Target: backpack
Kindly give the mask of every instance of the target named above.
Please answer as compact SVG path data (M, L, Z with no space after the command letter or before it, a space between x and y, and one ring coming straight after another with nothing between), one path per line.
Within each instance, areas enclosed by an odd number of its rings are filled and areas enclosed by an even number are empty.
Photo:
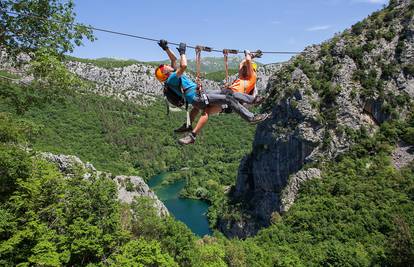
M178 95L174 90L167 85L167 83L164 83L164 87L163 91L164 95L169 103L177 107L182 107L186 102L184 94L184 92L183 91L182 96ZM181 88L181 79L180 77L179 87Z

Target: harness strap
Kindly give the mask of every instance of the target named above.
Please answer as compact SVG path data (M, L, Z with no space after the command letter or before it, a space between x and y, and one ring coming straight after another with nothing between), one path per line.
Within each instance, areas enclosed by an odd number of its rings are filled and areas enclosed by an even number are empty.
M228 87L229 85L229 81L228 64L228 51L229 50L225 49L223 51L224 58L225 70L225 87Z
M201 81L200 80L201 62L201 54L202 48L200 46L196 46L195 50L196 54L196 76L197 90L200 92L202 89Z

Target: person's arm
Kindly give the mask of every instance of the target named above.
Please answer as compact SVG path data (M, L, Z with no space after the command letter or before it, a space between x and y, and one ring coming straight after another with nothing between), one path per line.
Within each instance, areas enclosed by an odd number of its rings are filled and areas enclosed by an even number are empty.
M165 40L160 40L158 43L158 44L167 54L171 62L171 66L175 69L176 69L176 64L177 58L173 52L168 46L168 42Z
M177 62L177 58L171 49L168 48L166 51L167 54L171 62L171 66L175 69L176 69Z
M245 59L244 63L246 64L247 72L247 76L250 77L252 76L254 71L252 65L252 57L250 51L246 50L244 51L245 55Z
M187 67L187 61L185 53L186 51L186 44L184 43L180 43L179 47L176 49L179 51L180 55L180 65L176 72L177 77L180 77L185 71Z
M241 70L245 63L245 59L243 60L239 63L239 72Z

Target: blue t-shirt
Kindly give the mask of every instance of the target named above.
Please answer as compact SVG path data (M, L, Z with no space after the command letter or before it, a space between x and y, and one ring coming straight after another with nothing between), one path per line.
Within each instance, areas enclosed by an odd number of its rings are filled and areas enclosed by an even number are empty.
M180 85L180 79L181 77L181 84L184 90L186 100L190 105L194 100L196 93L197 85L190 79L187 76L183 75L180 77L177 77L176 72L172 72L166 81L167 85L173 90L178 94L176 95L182 96Z

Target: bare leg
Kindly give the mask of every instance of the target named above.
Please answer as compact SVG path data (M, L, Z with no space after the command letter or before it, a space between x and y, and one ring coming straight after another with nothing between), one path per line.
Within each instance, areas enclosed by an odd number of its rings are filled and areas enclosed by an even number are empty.
M193 106L192 110L190 112L190 123L192 124L195 120L195 119L198 114L200 110L199 108Z
M194 133L198 134L202 131L201 130L205 125L208 121L209 115L215 114L221 112L222 109L221 106L215 105L211 106L208 106L203 112L196 126L193 131Z

